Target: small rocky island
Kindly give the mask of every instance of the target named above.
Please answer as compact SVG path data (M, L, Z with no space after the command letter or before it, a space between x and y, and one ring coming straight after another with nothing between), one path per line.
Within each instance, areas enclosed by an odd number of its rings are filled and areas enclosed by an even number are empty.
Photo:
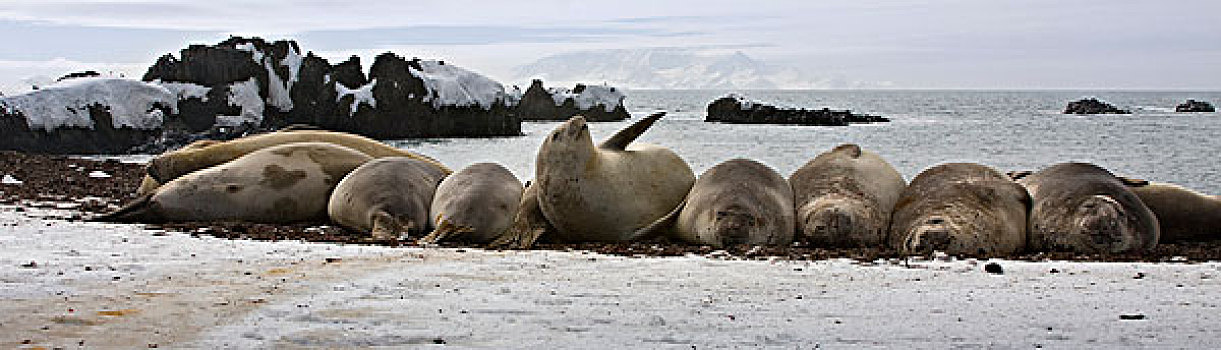
M855 114L848 110L832 110L828 108L816 109L782 108L751 100L735 94L731 94L713 101L708 107L705 122L748 124L808 125L813 126L844 126L855 123L870 123L889 122L889 118L863 114Z
M594 116L593 120L620 120L628 117L621 92L613 87L577 85L575 89L542 89L542 81L536 81L524 97L519 87L507 87L485 76L441 60L408 59L389 52L376 56L366 74L357 55L337 64L302 50L291 40L268 42L259 38L232 37L215 45L191 45L177 55L165 54L139 80L104 77L93 71L68 74L53 84L22 94L0 97L0 149L44 153L108 154L123 153L156 153L200 139L226 139L298 125L355 133L379 139L509 136L521 135L521 114L537 120L563 120L579 113Z
M1175 111L1178 112L1216 112L1214 106L1209 103L1205 101L1197 101L1192 99L1188 99L1188 100L1181 104L1177 105Z
M621 90L605 85L590 85L578 84L571 90L563 88L545 88L541 80L535 79L526 90L517 106L517 114L522 120L537 121L559 121L566 120L576 115L582 115L589 121L616 121L628 119L630 116L623 103L624 95Z
M1088 98L1077 101L1070 102L1067 106L1063 113L1064 114L1131 114L1130 111L1117 108L1112 105L1094 98Z

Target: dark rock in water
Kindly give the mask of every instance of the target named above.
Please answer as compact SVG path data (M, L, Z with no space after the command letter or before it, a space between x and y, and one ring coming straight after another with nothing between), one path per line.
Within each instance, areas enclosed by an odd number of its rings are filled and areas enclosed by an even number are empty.
M1183 103L1176 106L1176 112L1216 112L1214 106L1209 103L1205 101L1198 101L1190 99Z
M1062 114L1131 114L1131 111L1119 109L1112 105L1098 100L1094 98L1088 98L1077 101L1070 102Z
M578 84L571 90L554 88L545 89L541 80L535 79L526 90L516 108L516 112L524 120L535 120L554 121L565 120L577 115L583 116L589 121L616 121L626 119L630 117L623 104L624 97L621 91L613 87L605 86L593 86Z
M847 110L833 110L826 108L813 110L792 108L780 108L758 102L746 100L738 95L730 95L716 100L709 104L705 121L710 122L753 124L808 125L821 126L844 126L854 123L866 123L889 122L888 118L877 116L861 114L855 114Z
M81 72L75 72L67 74L55 80L58 82L68 79L81 78L94 77L98 77L102 75L96 71L89 70Z
M1118 317L1122 320L1143 320L1147 317L1146 316L1142 314L1122 314Z

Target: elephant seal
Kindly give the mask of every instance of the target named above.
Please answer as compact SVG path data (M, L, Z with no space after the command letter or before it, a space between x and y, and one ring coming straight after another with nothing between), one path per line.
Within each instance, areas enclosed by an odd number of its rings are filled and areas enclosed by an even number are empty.
M1158 243L1159 235L1158 220L1139 198L1118 178L1108 171L1093 164L1069 162L1057 164L1020 178L1017 182L1026 188L1032 198L1033 204L1029 217L1028 236L1028 249L1032 251L1069 251L1088 254L1133 252L1150 250Z
M983 165L967 163L948 163L929 168L916 176L902 193L894 208L889 236L890 245L906 254L921 254L936 250L956 255L987 256L1001 256L1020 252L1026 245L1027 213L1031 204L1030 196L1024 188L993 169Z
M434 228L432 233L420 240L423 243L437 243L451 238L473 243L485 244L500 236L513 222L514 216L521 204L521 199L524 188L519 179L503 166L493 163L475 163L445 178L437 188L431 204L429 216Z
M136 192L136 196L142 196L154 192L157 188L161 186L161 183L146 174L142 179L139 187ZM214 140L198 140L179 148L182 149L197 149L212 145L221 142Z
M326 142L351 148L375 158L398 156L407 157L431 163L441 169L448 175L451 171L438 161L425 156L392 147L372 139L353 134L329 131L305 130L288 130L254 135L197 148L183 149L165 153L149 161L146 168L148 175L159 182L165 183L185 174L229 161L258 150L272 146L300 142Z
M770 167L752 160L742 159L732 159L712 167L699 176L683 203L663 219L638 233L637 238L644 238L649 230L658 230L657 226L671 226L669 232L674 237L689 243L713 246L718 248L742 244L778 246L791 244L795 230L794 205L793 192L787 180ZM672 226L665 222L673 221Z
M789 179L795 195L798 239L807 240L813 247L881 247L885 245L892 211L906 185L901 175L887 162L875 153L862 150L857 144L844 144L817 156L793 173Z
M327 202L332 190L339 181L351 171L373 158L356 150L331 143L303 142L270 147L256 151L226 163L187 174L165 184L149 195L143 196L116 211L93 218L98 221L137 222L221 221L231 220L264 223L281 223L327 219Z
M362 232L370 232L374 239L397 239L403 236L423 233L429 225L429 206L439 183L445 178L445 173L431 163L405 157L386 157L372 160L352 170L337 184L329 199L327 211L332 221L342 226Z
M647 117L614 135L599 145L594 144L584 117L577 116L563 123L548 135L541 146L536 159L535 184L538 188L539 207L547 220L556 230L555 240L569 242L586 242L590 241L613 242L628 240L640 229L651 224L676 208L688 192L695 180L692 170L679 156L670 150L659 146L632 142L665 113L658 113Z
M1155 182L1144 182L1142 183L1131 183L1129 188L1156 217L1160 231L1159 242L1198 241L1211 241L1221 238L1221 197L1206 195L1174 184Z

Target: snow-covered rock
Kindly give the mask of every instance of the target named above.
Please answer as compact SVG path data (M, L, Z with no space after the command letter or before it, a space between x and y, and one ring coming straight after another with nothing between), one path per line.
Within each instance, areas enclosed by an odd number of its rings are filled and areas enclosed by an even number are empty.
M155 129L161 127L165 108L175 112L177 105L176 94L159 85L129 79L107 78L77 78L62 81L27 93L0 98L0 104L6 114L24 116L30 129L48 131L63 127L94 128L95 121L91 116L90 107L99 106L109 111L113 128Z
M350 105L348 116L352 116L357 112L359 105L364 104L372 108L376 108L377 106L376 100L373 96L372 91L373 86L377 83L375 79L369 83L354 89L347 88L341 84L336 84L335 87L337 91L337 100L342 100L346 96L352 96L353 100Z
M505 89L501 84L489 78L455 66L446 64L442 61L420 60L418 64L419 68L410 68L411 74L420 79L429 92L433 106L439 108L443 106L476 106L487 109L498 103L504 104L506 97Z
M629 115L622 103L625 97L621 90L605 85L591 85L577 84L573 89L559 88L544 88L542 81L535 79L520 98L517 110L524 120L565 120L575 115L581 115L592 121L611 121L627 119Z

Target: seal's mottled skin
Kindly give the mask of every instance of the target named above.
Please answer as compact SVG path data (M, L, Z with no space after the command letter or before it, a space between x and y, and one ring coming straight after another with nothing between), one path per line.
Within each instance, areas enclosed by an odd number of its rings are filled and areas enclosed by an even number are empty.
M900 196L894 209L889 237L890 245L904 253L917 254L940 251L956 255L983 256L1004 256L1022 251L1026 244L1027 215L1031 202L1030 197L1024 188L993 169L983 165L966 163L948 163L929 168L914 178Z
M1160 234L1159 242L1205 241L1221 240L1221 197L1203 194L1174 184L1153 182L1129 188L1154 214L1158 221Z
M137 197L153 193L162 184L147 174L142 179L141 183L136 192ZM182 147L180 150L198 149L221 142L214 140L198 140Z
M524 188L520 180L507 169L496 163L475 163L451 175L441 182L431 204L430 217L435 228L432 234L422 240L428 243L435 243L451 239L480 244L487 243L500 236L513 222L514 215L518 210Z
M1029 249L1033 251L1069 251L1081 253L1123 253L1150 250L1157 244L1159 237L1158 220L1139 198L1118 178L1106 170L1092 164L1082 163L1061 163L1046 168L1018 180L1029 192L1033 201L1029 222Z
M261 223L283 223L326 219L328 201L332 191L340 180L354 169L373 158L351 148L330 143L305 142L281 145L259 150L226 163L187 174L165 184L150 195L145 196L113 213L101 216L98 220L148 222L207 221L243 221Z
M795 230L793 193L788 183L779 173L767 166L751 160L733 159L714 166L699 176L691 189L674 224L673 232L676 237L689 243L722 247L742 244L779 246L791 244Z
M556 230L555 240L573 242L598 241L610 242L623 241L631 239L635 231L648 225L676 208L686 195L695 180L692 170L681 158L669 149L658 146L631 142L648 128L661 115L656 115L644 119L597 146L593 142L584 118L577 116L562 124L547 136L536 158L536 182L539 206L543 214Z
M795 191L798 240L806 240L814 247L881 247L885 245L893 208L906 184L900 174L888 163L875 153L865 151L855 144L844 144L817 156L792 174L788 180Z
M422 234L429 226L429 208L438 184L445 178L444 172L427 162L405 157L387 157L372 160L353 170L338 183L329 200L327 211L332 221L342 226L362 232L371 232L374 239L394 239L410 234Z
M148 174L155 180L164 183L191 172L224 163L255 151L273 146L301 142L323 142L335 144L353 149L375 158L396 156L413 158L433 164L447 174L451 171L438 161L425 156L392 147L372 139L358 135L339 132L310 130L289 130L255 135L195 148L187 148L165 153L151 160L147 166Z

